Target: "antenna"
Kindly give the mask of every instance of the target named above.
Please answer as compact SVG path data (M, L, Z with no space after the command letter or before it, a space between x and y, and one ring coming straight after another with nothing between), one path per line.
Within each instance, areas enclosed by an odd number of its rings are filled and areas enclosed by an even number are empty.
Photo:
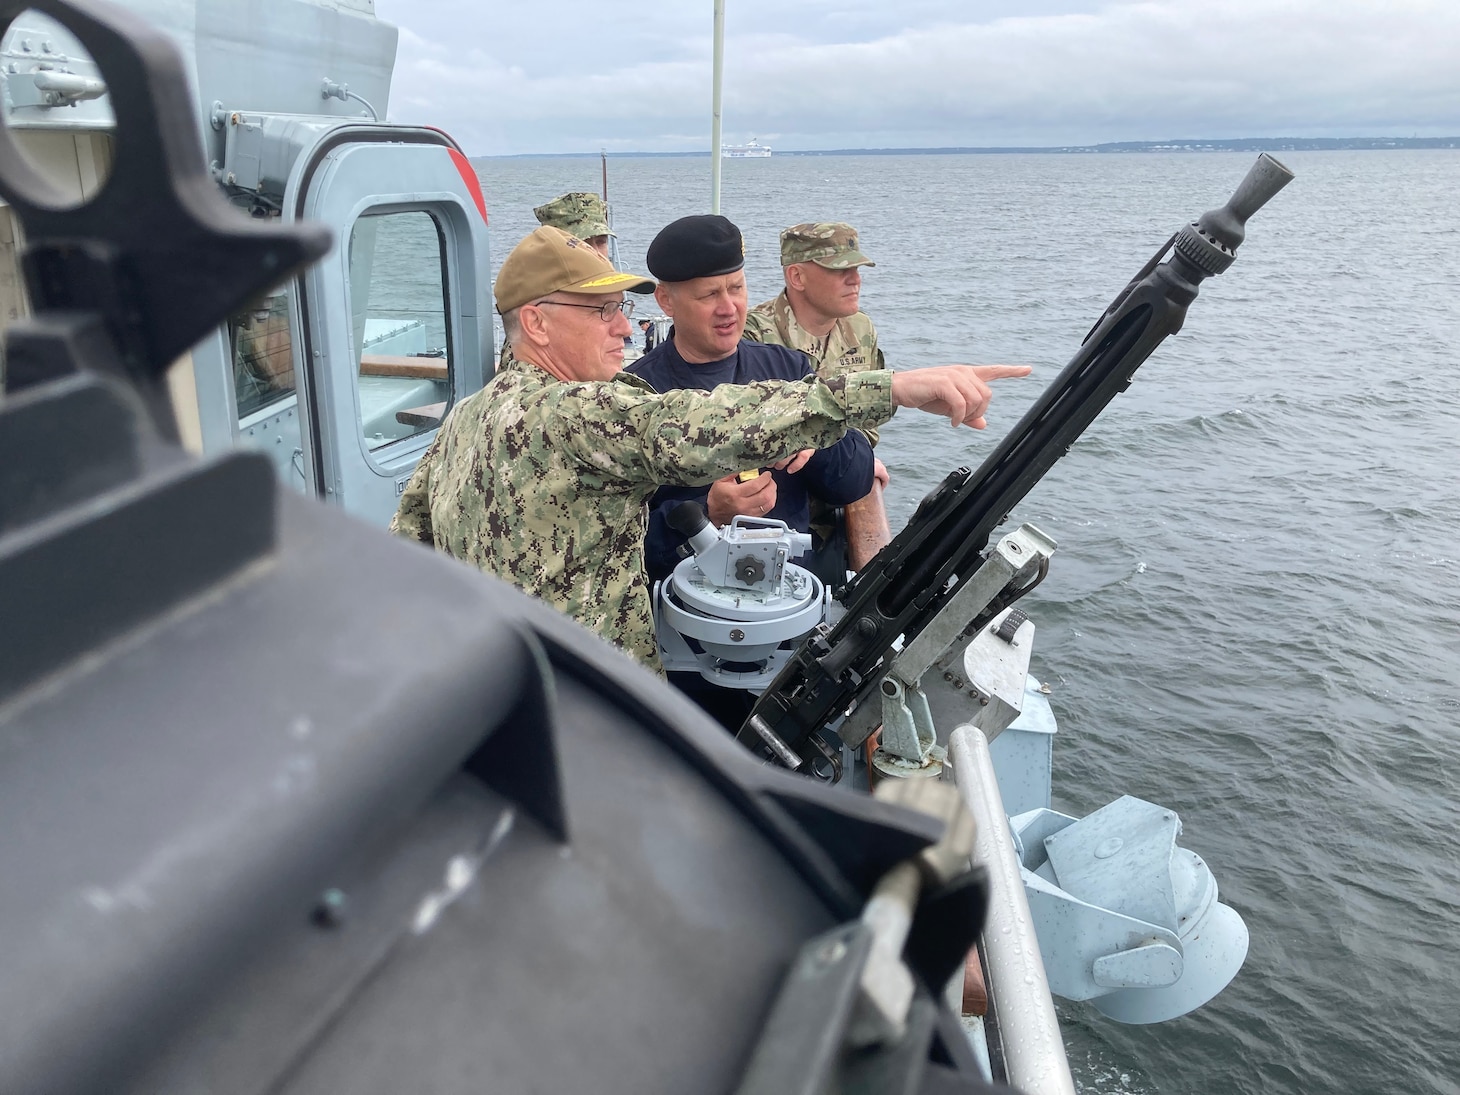
M714 7L713 42L712 111L711 155L712 165L711 188L711 214L720 214L720 206L722 158L721 152L722 130L722 97L725 0L715 0Z

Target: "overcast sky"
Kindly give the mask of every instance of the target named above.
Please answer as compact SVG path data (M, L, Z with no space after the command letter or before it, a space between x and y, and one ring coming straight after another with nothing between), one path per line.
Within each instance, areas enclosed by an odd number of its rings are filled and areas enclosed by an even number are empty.
M1015 146L1243 136L1460 135L1460 0L727 0L724 105L725 141L759 140L785 150L857 147ZM712 0L646 0L625 4L562 0L473 4L463 0L376 0L378 15L401 29L389 115L393 121L441 125L472 155L608 151L681 151L709 149Z

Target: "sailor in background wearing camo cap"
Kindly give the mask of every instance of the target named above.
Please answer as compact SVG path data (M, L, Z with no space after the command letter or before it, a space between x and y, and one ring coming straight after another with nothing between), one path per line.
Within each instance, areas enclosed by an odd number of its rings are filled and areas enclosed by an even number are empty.
M533 210L535 217L541 225L559 228L586 242L606 258L610 257L609 238L615 236L608 223L608 209L605 201L597 195L587 192L568 192Z
M845 222L805 222L784 229L779 236L785 289L777 296L748 311L743 338L788 347L809 354L820 377L827 379L846 373L887 368L874 324L859 306L862 267L876 266L861 250L857 230ZM834 544L841 534L832 512L813 501L809 525L821 540ZM884 487L890 478L881 460L876 461L877 481ZM878 441L877 430L864 431L874 447Z

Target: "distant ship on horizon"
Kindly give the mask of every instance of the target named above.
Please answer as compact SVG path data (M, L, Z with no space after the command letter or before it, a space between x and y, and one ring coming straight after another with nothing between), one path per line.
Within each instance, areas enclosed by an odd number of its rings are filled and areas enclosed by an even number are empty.
M772 150L769 146L758 144L753 136L751 140L747 145L722 145L721 152L722 158L769 158L772 154Z

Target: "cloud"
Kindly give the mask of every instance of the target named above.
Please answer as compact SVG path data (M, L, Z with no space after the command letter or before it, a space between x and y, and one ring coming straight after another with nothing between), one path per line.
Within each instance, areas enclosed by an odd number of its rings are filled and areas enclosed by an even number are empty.
M848 3L841 19L824 3L759 24L748 19L733 23L726 47L725 114L727 136L751 136L793 148L1088 143L1103 140L1250 136L1460 132L1460 4L1444 0L1161 0L969 19L965 5L925 2L892 9L920 22L892 29L873 19L871 6ZM680 13L652 33L653 15L623 28L607 17L592 45L505 32L463 52L462 38L405 9L391 118L444 125L473 154L609 150L687 150L708 148L710 81L708 19L690 20ZM844 24L864 37L827 40L831 29Z

